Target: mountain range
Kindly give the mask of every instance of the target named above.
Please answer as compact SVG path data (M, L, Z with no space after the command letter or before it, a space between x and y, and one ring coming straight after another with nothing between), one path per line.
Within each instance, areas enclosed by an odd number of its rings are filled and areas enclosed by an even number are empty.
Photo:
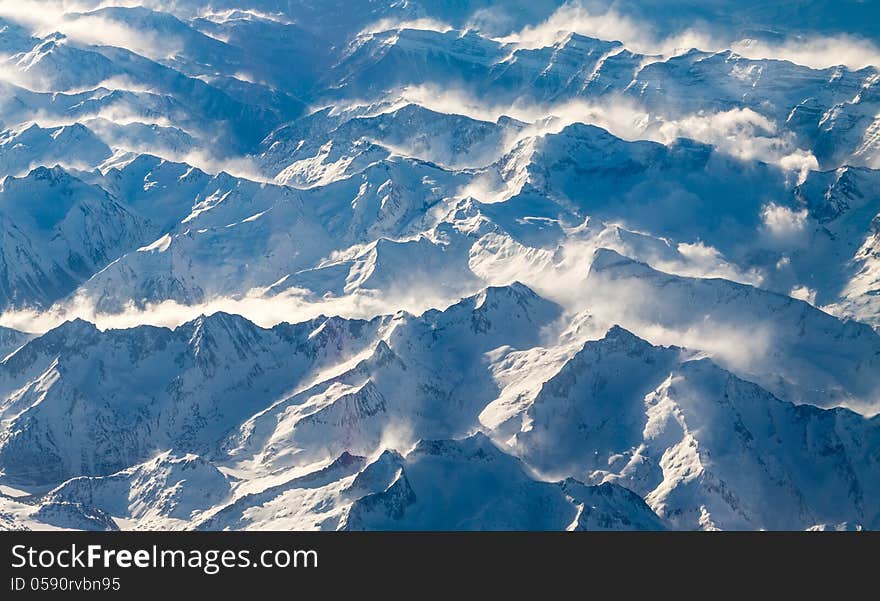
M32 12L26 3L0 2L0 529L681 530L880 529L880 53L870 3L737 3L649 3L341 0L326 2L147 0L138 4L84 0Z

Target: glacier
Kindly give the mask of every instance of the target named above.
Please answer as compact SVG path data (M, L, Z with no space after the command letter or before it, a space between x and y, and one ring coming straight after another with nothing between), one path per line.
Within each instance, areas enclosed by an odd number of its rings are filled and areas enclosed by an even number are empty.
M758 3L602 0L470 1L79 0L75 3L0 2L0 530L880 530L880 45L878 8L867 2Z

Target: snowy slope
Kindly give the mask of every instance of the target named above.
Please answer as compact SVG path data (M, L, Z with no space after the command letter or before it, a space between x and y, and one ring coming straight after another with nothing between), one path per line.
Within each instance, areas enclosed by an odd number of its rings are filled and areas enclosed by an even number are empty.
M399 458L395 471L384 466L386 479L377 479L377 464L368 465L354 481L352 487L360 491L373 490L355 501L349 510L343 528L351 530L563 530L664 530L663 523L643 503L639 497L616 485L587 486L573 480L557 483L535 481L517 460L499 451L485 435L477 434L459 441L421 441L403 458ZM388 457L383 454L376 463Z
M134 248L148 237L146 223L100 187L89 185L57 166L52 168L39 167L21 177L7 176L0 186L0 234L3 238L1 295L0 300L5 307L46 306L70 293L80 284L120 255Z
M854 521L875 529L878 517L874 503L878 485L875 470L878 422L845 410L824 410L782 402L760 387L740 379L706 359L692 360L684 350L673 347L655 347L620 328L613 328L602 340L588 343L543 388L528 411L523 432L515 437L519 452L541 470L555 477L568 474L592 482L617 482L643 495L652 508L679 528L766 529L803 529L815 524Z
M803 301L720 279L697 279L665 274L606 249L599 249L593 261L588 282L601 289L600 296L618 296L620 302L607 308L608 317L635 331L644 331L666 340L677 340L708 351L736 371L757 381L783 398L798 403L808 403L824 407L841 405L872 414L878 412L878 379L877 362L880 355L880 336L868 326L852 321L841 321Z

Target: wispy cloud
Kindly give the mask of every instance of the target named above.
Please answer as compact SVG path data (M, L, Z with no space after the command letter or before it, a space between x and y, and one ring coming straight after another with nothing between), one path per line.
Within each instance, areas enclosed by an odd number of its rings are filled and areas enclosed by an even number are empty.
M573 313L592 307L593 299L585 292L591 287L588 283L589 268L597 249L607 248L646 263L664 272L688 277L709 278L721 278L752 285L760 285L763 278L757 270L743 270L727 260L719 250L703 242L679 243L588 219L583 225L566 230L566 238L558 247L550 249L530 248L503 234L491 233L480 238L471 248L469 268L488 285L507 285L515 281L526 284L541 295L558 303Z
M815 68L824 68L843 65L855 69L871 66L880 66L880 48L866 40L846 35L836 36L813 36L796 38L777 44L749 39L736 41L731 44L731 49L744 57L756 59L780 59Z
M389 31L393 31L405 29L424 30L445 33L453 29L450 24L431 18L423 18L419 19L405 20L390 18L386 18L372 23L361 31L359 35L367 35Z
M431 308L445 308L459 300L458 296L445 295L429 288L420 289L416 287L405 291L389 292L360 291L343 297L312 298L307 291L293 289L279 295L264 296L264 289L256 289L240 297L219 297L200 303L186 305L170 300L138 307L132 303L123 311L109 313L98 310L92 300L81 295L59 303L47 310L11 310L0 313L0 325L32 333L44 333L67 321L78 318L94 323L100 329L124 329L144 325L175 327L201 316L222 312L240 315L263 327L270 327L282 322L297 323L323 315L330 315L351 318L372 318L376 316L393 314L401 310L419 314Z
M138 6L133 2L93 2L70 0L0 0L0 17L12 20L30 29L35 36L41 37L56 32L61 33L73 41L84 44L113 46L127 49L152 59L162 59L172 57L183 49L180 41L169 35L139 29L129 24L98 15L83 14L95 9L111 6L120 7Z
M765 232L773 239L789 247L796 242L804 233L807 225L808 213L806 209L796 210L773 203L769 203L762 208L761 216Z

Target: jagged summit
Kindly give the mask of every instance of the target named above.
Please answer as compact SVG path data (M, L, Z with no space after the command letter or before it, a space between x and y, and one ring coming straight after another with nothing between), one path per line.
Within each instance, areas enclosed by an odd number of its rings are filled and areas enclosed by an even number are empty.
M246 2L81 2L63 15L49 6L37 18L6 10L0 22L0 482L24 496L0 495L0 528L149 529L611 529L880 529L877 453L880 397L880 63L864 6L818 1L795 10L750 2L726 15L713 4L617 2L609 15L553 0Z

